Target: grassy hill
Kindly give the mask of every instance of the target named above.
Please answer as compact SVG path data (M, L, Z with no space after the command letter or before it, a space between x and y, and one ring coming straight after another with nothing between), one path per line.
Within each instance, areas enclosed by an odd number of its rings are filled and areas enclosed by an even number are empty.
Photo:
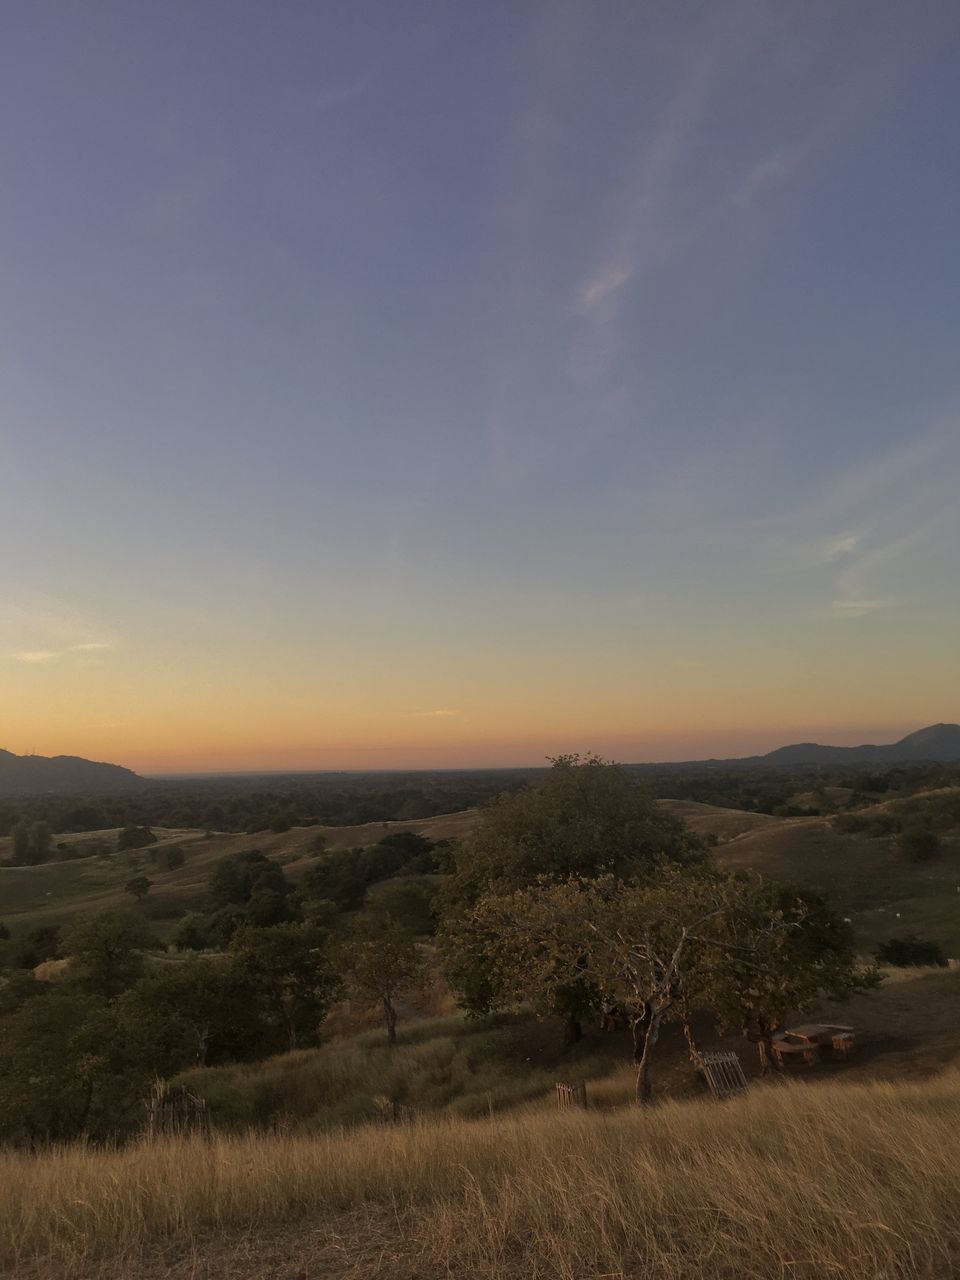
M824 891L840 912L852 919L863 947L869 949L891 936L911 931L938 941L949 955L960 956L960 840L956 833L945 838L943 856L925 864L911 864L898 849L892 835L874 836L840 831L830 817L778 817L684 800L663 800L661 804L689 824L701 837L716 836L715 854L722 864ZM437 840L462 837L473 828L478 810L467 810L418 821L370 823L361 826L295 828L282 833L261 832L247 835L209 834L197 829L155 829L161 844L180 846L186 855L186 865L168 873L151 867L144 853L144 869L155 884L142 908L161 938L166 936L179 916L201 905L209 871L219 858L241 850L258 849L277 859L294 882L309 865L316 836L323 835L330 850L372 845L390 831L412 830ZM41 924L62 924L78 911L92 911L131 902L122 888L135 872L121 854L107 857L48 863L37 867L0 867L0 919L15 931ZM954 788L871 806L869 814L914 814L919 806L953 804L960 795L960 789ZM57 835L58 842L102 841L115 848L117 831ZM0 840L0 861L9 855L9 840Z
M211 868L220 858L239 851L257 849L278 860L294 882L309 864L316 838L323 835L329 849L355 848L375 843L390 831L412 830L436 840L459 837L475 822L475 811L470 810L417 821L372 823L360 826L295 828L283 833L262 832L242 835L207 833L201 830L153 828L159 842L152 849L168 845L179 846L187 857L183 867L164 872L149 864L149 849L137 851L144 871L155 884L142 908L161 938L182 914L201 906ZM93 912L121 905L130 906L132 901L122 888L136 872L124 855L112 853L107 856L50 862L30 867L0 866L0 919L15 931L47 924L61 925L80 911ZM104 843L115 850L118 829L57 835L60 843ZM11 840L0 838L0 861L9 857Z
M960 974L941 972L889 985L849 1012L865 1032L860 1060L828 1072L755 1082L746 1097L721 1104L697 1096L642 1111L626 1104L630 1074L599 1054L564 1066L591 1076L589 1111L559 1114L550 1095L559 1064L546 1058L520 1072L539 1033L519 1021L477 1028L458 1019L409 1024L394 1057L367 1036L245 1068L276 1094L321 1110L363 1088L405 1089L421 1111L412 1125L350 1127L302 1116L274 1116L266 1129L199 1140L144 1141L119 1149L73 1148L0 1152L0 1273L30 1280L317 1280L333 1276L364 1280L522 1280L727 1280L744 1275L920 1280L953 1275L960 1250L960 1157L956 1143L945 1139L960 1120L959 1040L952 1010L960 990ZM512 1111L484 1105L486 1094Z
M942 855L926 864L911 863L897 847L895 837L855 834L838 830L831 817L780 818L685 801L666 801L662 803L704 837L714 833L719 839L714 854L723 865L733 869L750 869L774 879L789 881L825 893L837 909L853 921L861 945L868 950L891 936L912 932L938 940L948 955L960 956L960 840L955 833L944 839ZM956 788L872 806L869 812L913 813L924 804L939 803L945 795L952 796Z

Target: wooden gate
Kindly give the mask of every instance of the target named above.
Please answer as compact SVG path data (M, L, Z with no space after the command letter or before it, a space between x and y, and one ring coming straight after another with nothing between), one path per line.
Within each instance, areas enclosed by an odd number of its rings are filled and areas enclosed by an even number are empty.
M557 1082L556 1087L557 1101L560 1109L576 1108L587 1109L587 1094L585 1081L581 1080L572 1084Z
M745 1092L747 1088L747 1080L737 1054L731 1051L702 1052L701 1057L702 1069L711 1090L715 1097L720 1100Z

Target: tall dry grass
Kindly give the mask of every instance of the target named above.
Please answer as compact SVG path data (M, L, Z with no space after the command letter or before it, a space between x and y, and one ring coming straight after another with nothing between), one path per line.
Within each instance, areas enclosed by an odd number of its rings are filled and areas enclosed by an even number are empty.
M729 1104L673 1103L652 1110L562 1114L543 1110L484 1121L446 1121L390 1130L370 1128L312 1138L255 1136L139 1145L111 1153L74 1149L0 1156L0 1255L5 1274L63 1280L94 1274L132 1280L139 1275L426 1277L561 1280L626 1277L648 1280L838 1277L861 1280L960 1275L960 1074L951 1073L928 1082L898 1085L770 1085ZM202 1263L227 1243L245 1242L230 1267ZM151 1269L150 1257L165 1249L162 1270ZM270 1240L270 1264L258 1249Z

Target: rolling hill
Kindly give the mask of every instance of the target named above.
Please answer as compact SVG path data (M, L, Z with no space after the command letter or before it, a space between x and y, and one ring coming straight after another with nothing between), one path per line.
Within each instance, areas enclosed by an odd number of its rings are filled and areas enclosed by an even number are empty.
M0 750L0 795L31 795L53 793L107 793L122 790L142 782L141 778L131 770L115 764L95 762L79 757L62 755L51 757L32 755L19 756L6 750Z
M788 765L817 763L886 764L916 761L960 762L960 725L953 723L941 723L912 732L891 745L863 745L852 747L826 746L814 743L791 744L772 751L760 758L767 764Z

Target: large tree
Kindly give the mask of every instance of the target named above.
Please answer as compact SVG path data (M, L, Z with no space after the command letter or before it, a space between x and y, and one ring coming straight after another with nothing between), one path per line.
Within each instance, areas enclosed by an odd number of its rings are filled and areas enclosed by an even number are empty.
M116 1007L121 1033L136 1047L137 1059L147 1064L152 1071L165 1076L190 1067L252 1057L262 1051L268 1052L254 979L228 957L197 958L150 972L120 998Z
M829 926L821 903L819 921L808 903L770 888L758 878L726 874L709 867L686 869L663 865L654 883L626 885L612 877L541 885L481 901L474 913L482 927L498 935L495 980L513 995L549 1007L566 983L587 983L628 1010L632 1029L637 1101L644 1103L652 1098L651 1063L663 1024L669 1019L682 1020L694 1058L699 1055L689 1025L692 1010L707 1007L720 1022L765 1029L790 1008L803 1008L824 991L835 995L870 984L870 976L841 944L825 954L818 935Z
M474 908L484 899L512 893L536 884L560 883L571 877L584 881L610 875L623 882L646 882L661 864L688 865L704 857L700 841L677 820L661 808L636 778L619 766L596 758L571 755L555 759L547 777L521 790L502 795L483 811L474 833L456 850L454 872L443 893L443 923L438 940L447 976L469 1010L482 1013L509 996L509 984L504 981L497 963L499 942L497 932ZM567 1040L579 1039L581 1020L596 1009L597 986L575 973L566 981L556 980L551 987L550 1010L564 1020Z
M337 952L338 967L346 978L348 991L364 1000L377 1003L382 1007L389 1045L396 1044L397 1001L414 983L421 970L420 954L412 930L386 914L372 913L357 920L342 940Z
M238 930L231 943L230 953L241 971L248 977L265 1016L274 1028L279 1047L292 1050L303 1044L315 1043L319 1035L320 1024L338 989L339 983L330 965L325 934L310 924L287 924L261 928L245 925Z
M61 934L60 953L71 960L69 971L72 981L92 993L106 1000L114 999L141 977L144 971L143 952L158 945L140 915L128 911L112 910L79 919Z

